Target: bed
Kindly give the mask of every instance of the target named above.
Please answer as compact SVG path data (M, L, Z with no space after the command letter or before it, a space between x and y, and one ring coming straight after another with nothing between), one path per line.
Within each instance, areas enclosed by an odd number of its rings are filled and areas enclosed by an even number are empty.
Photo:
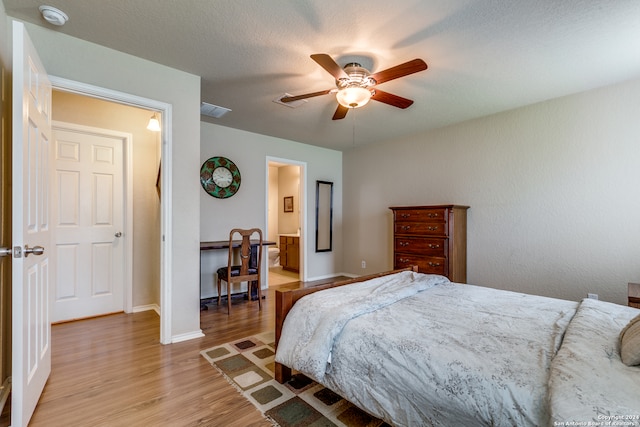
M620 358L620 333L640 312L636 309L591 299L575 302L451 282L443 276L422 274L412 269L403 269L314 287L276 293L276 380L283 383L290 378L293 369L324 385L372 415L396 426L441 426L464 425L519 426L617 425L640 426L640 366L627 366Z

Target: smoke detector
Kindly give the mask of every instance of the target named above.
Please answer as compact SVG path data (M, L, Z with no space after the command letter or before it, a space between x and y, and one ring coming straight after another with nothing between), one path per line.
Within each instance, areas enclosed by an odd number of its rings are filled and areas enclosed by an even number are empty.
M44 19L48 22L52 24L57 26L61 26L65 24L68 20L68 16L62 11L52 6L42 5L39 9Z

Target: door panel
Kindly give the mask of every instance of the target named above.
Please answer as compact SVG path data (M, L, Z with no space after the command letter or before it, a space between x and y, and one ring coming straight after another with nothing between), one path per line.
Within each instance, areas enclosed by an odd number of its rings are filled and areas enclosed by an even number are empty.
M11 417L13 426L27 426L51 370L49 290L54 276L51 270L52 240L49 214L50 193L51 87L48 77L22 24L14 21L13 26L13 116L12 189L12 242L14 249L12 268L12 393Z
M68 124L58 123L54 128L55 166L55 186L54 197L57 201L53 215L55 224L57 285L54 298L53 321L61 321L100 315L124 310L124 238L121 234L124 223L124 190L123 167L124 139L122 135L103 130Z

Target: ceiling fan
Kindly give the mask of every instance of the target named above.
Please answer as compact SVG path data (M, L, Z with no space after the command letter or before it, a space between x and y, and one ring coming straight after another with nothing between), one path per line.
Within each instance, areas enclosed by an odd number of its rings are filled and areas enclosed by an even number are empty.
M427 69L427 64L421 59L415 59L379 72L372 74L358 63L353 62L346 64L343 69L328 54L314 54L310 57L335 78L337 88L294 96L285 96L279 100L286 103L336 92L336 98L339 104L333 116L333 120L344 119L349 109L358 108L366 104L371 99L404 109L412 105L414 101L378 89L377 85Z

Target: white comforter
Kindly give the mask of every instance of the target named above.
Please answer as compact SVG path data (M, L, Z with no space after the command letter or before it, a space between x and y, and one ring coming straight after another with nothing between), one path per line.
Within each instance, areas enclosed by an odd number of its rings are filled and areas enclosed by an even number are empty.
M535 426L546 425L550 418L547 401L547 385L551 361L560 346L563 334L579 303L467 285L455 284L440 276L404 272L371 281L327 290L309 295L297 302L286 319L276 355L277 361L308 375L372 414L397 426L447 426L456 425Z
M551 408L552 425L558 426L581 425L604 426L611 425L640 427L640 366L629 367L623 364L620 357L619 338L620 332L629 321L639 313L637 309L585 298L580 305L576 314L567 329L562 345L551 365L549 404Z

